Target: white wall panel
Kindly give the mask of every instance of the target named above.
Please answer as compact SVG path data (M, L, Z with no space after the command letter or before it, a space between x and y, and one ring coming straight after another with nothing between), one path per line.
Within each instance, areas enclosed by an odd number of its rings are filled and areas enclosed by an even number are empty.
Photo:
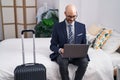
M26 11L26 17L27 21L26 19L27 23L36 23L36 9L34 8L27 8ZM31 13L31 14L30 15L30 13Z
M100 1L99 2L99 9L98 7L99 11L99 19L98 17L99 21L99 24L103 24L101 25L112 28L119 32L120 32L120 0L102 0Z
M14 15L14 8L4 8L2 9L3 11L3 23L14 23L15 22Z
M37 7L38 5L37 9L38 8L42 7L44 3L47 3L48 7L51 8L57 8L58 10L59 4L59 0L37 0ZM63 1L65 2L66 0Z
M81 17L80 18L81 22L82 22L87 25L85 26L88 27L92 25L93 24L98 24L99 23L98 20L98 15L100 15L99 12L98 4L99 4L98 0L81 0L81 10L80 8L81 14L80 13Z
M19 6L23 6L23 0L17 0L16 5Z
M1 0L1 4L4 6L13 6L14 2L13 4L14 0Z
M26 0L26 6L35 6L35 1L33 0Z
M0 8L3 8L1 9L2 13L2 22L3 20L2 24L3 22L2 26L4 27L2 27L4 31L3 30L4 34L3 32L3 38L6 39L11 38L15 38L20 37L20 31L24 29L28 29L26 28L30 26L27 25L36 25L36 10L37 6L36 4L36 0L1 0L2 4L1 2L1 6ZM27 35L24 36L27 37ZM15 25L13 26L10 25ZM20 27L21 26L23 27Z
M28 24L27 29L31 29L34 30L35 25L29 25ZM27 37L33 37L33 34L31 33L27 33Z
M21 32L24 28L24 26L23 25L19 25L17 26L18 30L18 38L21 38Z
M5 25L4 28L4 33L5 39L11 38L15 38L15 25Z
M17 8L17 13L16 11L17 15L17 22L20 23L24 23L23 16L23 8Z

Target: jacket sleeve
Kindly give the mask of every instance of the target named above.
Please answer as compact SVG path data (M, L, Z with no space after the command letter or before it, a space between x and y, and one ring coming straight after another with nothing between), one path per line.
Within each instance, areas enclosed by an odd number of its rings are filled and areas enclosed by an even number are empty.
M53 28L52 36L51 41L50 47L51 51L55 52L53 53L58 53L59 48L58 45L58 41L59 43L58 38L57 26L55 25Z
M84 31L83 29L84 33L83 36L82 43L85 44L87 43L86 34L86 29L84 24L83 23L83 27Z

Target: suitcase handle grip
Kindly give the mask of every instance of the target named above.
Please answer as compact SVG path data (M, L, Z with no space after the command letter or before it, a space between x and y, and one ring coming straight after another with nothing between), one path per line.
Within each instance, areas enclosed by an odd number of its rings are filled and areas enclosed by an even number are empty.
M35 31L33 30L22 30L21 34L23 35L24 32L33 32L31 33L35 34Z

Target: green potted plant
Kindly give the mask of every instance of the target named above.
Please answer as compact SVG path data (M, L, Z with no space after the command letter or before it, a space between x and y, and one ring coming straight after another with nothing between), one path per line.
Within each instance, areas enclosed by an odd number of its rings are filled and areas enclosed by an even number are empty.
M35 27L35 37L51 37L52 29L53 25L58 22L59 22L58 13L58 9L49 9L49 10L43 13L42 15L42 19Z

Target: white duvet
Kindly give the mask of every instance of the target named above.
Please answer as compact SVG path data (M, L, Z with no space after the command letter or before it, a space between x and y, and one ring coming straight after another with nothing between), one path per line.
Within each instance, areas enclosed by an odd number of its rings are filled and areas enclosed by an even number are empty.
M21 39L7 39L9 40L5 40L0 43L0 80L14 80L13 75L14 77L14 70L16 66L22 64L22 50ZM108 55L106 54L101 50L95 50L91 48L90 47L88 52L90 59L90 63L89 61L88 67L84 76L83 80L113 80L113 70L112 63ZM35 47L36 55L36 59L37 63L41 63L45 65L47 73L47 79L50 80L61 80L60 77L58 65L50 60L49 55L52 52L49 49L50 42L50 38L37 38L35 39L36 49ZM33 51L32 46L32 40L30 37L29 39L25 39L25 48L26 62L33 62L33 58L32 55ZM74 79L75 74L74 73L77 68L77 67L71 64L69 67L69 75L71 80L75 80Z

